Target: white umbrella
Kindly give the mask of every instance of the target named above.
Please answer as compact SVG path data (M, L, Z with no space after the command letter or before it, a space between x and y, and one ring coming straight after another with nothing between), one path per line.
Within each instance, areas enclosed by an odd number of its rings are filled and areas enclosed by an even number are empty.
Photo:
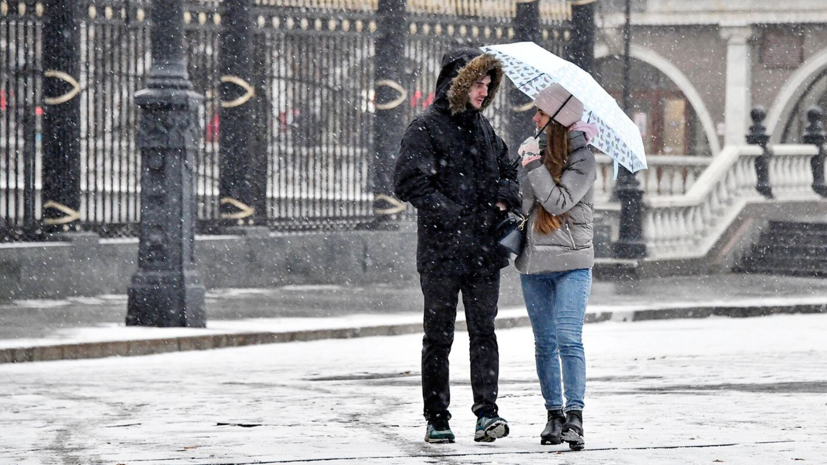
M584 107L583 121L596 124L600 133L589 143L621 165L633 172L647 168L644 147L639 129L619 107L616 102L594 79L591 75L574 64L555 55L532 42L521 42L511 44L484 46L482 50L495 56L503 63L505 73L520 90L534 100L538 93L552 84L558 83L576 98L582 102Z

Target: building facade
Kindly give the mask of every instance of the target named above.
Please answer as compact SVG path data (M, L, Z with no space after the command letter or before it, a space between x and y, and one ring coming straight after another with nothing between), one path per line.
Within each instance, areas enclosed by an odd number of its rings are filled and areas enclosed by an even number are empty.
M782 3L774 0L632 0L631 79L631 115L643 132L648 154L665 155L717 155L725 145L743 145L750 124L749 113L753 106L764 106L769 114L765 122L775 144L800 142L803 114L810 105L827 104L827 2L816 0L788 0ZM607 89L619 96L623 80L622 69L624 45L625 0L598 0L596 19L598 30L595 52L597 77Z

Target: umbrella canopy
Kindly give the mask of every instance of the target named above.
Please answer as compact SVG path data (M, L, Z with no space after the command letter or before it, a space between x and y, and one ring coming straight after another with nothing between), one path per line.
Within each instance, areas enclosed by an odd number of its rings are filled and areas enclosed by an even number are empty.
M647 168L644 147L639 129L619 107L614 98L599 85L591 75L574 64L555 55L532 42L521 42L512 44L484 46L482 50L495 56L502 62L505 73L520 90L534 100L543 89L556 83L560 85L583 104L584 110L582 120L596 124L600 133L589 143L632 172Z

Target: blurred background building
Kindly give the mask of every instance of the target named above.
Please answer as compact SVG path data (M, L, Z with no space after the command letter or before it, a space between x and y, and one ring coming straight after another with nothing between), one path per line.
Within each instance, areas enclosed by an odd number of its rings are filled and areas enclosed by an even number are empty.
M752 106L764 106L768 112L766 123L774 143L799 142L802 131L802 112L811 105L827 103L827 2L816 0L727 0L631 0L632 46L632 117L640 128L649 154L676 155L716 155L725 145L744 144L749 124L749 111ZM597 4L596 72L603 85L619 96L622 88L623 25L626 0L599 0Z

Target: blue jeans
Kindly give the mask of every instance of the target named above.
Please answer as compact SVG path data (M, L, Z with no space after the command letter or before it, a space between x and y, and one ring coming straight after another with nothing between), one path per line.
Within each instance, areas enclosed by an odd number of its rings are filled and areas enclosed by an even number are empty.
M534 333L536 366L546 409L551 410L563 409L563 394L565 394L565 411L582 410L584 406L586 375L585 357L582 341L582 330L587 302L590 294L592 278L591 268L541 274L521 274L521 281L523 294ZM565 389L562 393L561 384Z

